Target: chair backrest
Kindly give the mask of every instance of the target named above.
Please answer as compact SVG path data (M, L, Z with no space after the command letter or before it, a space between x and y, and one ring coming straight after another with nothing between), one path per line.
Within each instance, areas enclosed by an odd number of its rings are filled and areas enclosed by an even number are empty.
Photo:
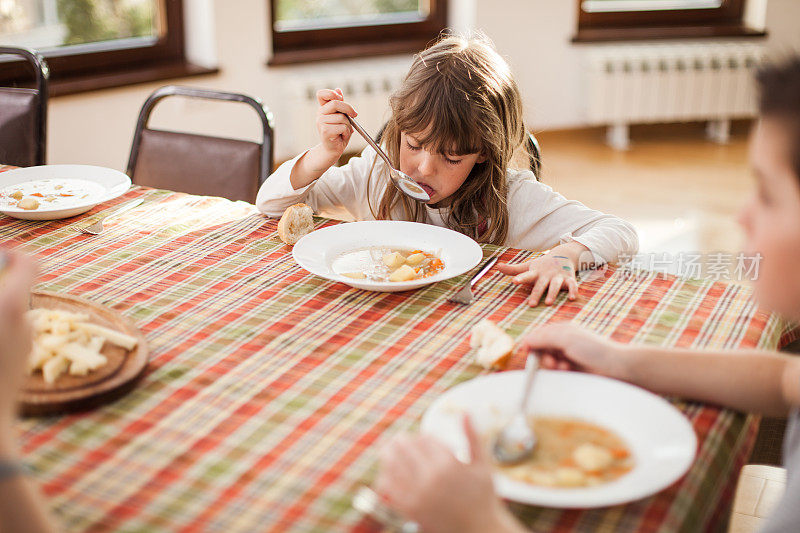
M166 86L157 90L147 99L139 115L127 168L127 173L135 184L201 195L219 196L234 200L254 202L259 187L272 172L274 134L272 114L257 100L246 95L186 87ZM253 108L261 120L263 132L263 143L147 128L147 123L155 104L169 96L174 96L243 103Z
M48 100L48 83L49 71L46 63L40 54L34 50L14 47L0 47L0 55L14 55L22 58L33 67L36 77L35 89L24 88L0 87L0 163L18 166L44 165L46 161L47 110Z
M533 173L537 181L540 181L541 177L540 175L542 163L541 162L541 148L534 134L529 132L525 141L526 151L528 156L530 169Z
M527 135L525 142L525 150L528 158L529 168L533 173L537 181L540 181L541 163L541 148L534 134L529 132ZM380 143L387 124L385 122L376 136L376 141Z

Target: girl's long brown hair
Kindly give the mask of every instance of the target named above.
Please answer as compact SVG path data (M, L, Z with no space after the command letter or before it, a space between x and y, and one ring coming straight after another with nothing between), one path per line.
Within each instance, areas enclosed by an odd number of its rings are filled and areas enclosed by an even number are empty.
M413 134L427 150L460 155L480 153L487 158L483 163L476 163L463 185L452 195L447 226L480 242L503 244L508 233L509 222L506 171L516 148L523 143L526 133L519 90L508 65L484 36L468 38L446 35L436 43L417 55L402 85L390 98L392 115L385 128L382 140L393 166L398 169L401 132ZM401 203L406 220L424 221L424 209L389 185L376 212L369 206L376 219L389 219L395 207Z

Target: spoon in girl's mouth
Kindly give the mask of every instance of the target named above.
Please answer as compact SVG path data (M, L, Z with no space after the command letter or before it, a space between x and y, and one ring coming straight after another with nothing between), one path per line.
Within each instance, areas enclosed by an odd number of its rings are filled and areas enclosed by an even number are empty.
M435 192L433 188L426 184L417 182L419 183L416 183L427 193L429 197L432 197L434 193Z
M377 153L385 162L389 170L390 178L397 189L407 196L419 202L429 202L431 198L429 193L409 176L398 170L393 167L388 157L380 147L355 119L345 114L346 117L354 129L375 149ZM432 193L434 191L428 187Z

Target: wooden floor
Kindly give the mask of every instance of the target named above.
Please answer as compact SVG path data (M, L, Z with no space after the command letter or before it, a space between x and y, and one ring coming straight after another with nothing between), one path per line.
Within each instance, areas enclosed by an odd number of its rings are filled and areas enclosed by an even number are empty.
M645 253L663 253L698 252L709 254L716 252L738 252L742 243L742 233L736 222L736 214L756 185L747 164L747 142L749 123L735 123L730 144L718 145L705 140L703 124L650 125L631 128L632 145L630 151L616 151L604 144L603 129L574 130L536 133L542 147L543 163L542 180L569 198L578 200L594 208L620 216L633 223L640 232L640 250Z

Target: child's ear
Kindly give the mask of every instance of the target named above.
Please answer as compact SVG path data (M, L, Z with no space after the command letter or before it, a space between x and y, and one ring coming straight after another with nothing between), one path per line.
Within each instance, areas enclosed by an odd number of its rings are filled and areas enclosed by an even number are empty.
M476 164L478 164L483 163L487 161L488 157L484 152L481 152L476 160Z

